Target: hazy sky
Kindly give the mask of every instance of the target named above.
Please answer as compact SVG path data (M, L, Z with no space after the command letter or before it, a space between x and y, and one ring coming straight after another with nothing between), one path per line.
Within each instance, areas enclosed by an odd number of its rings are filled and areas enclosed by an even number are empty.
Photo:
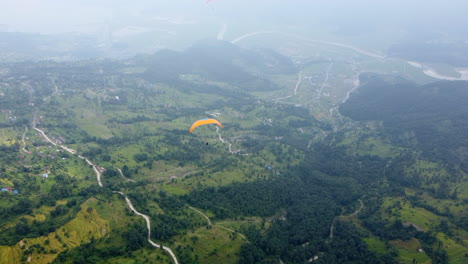
M206 17L214 14L222 19L233 21L247 18L251 20L274 21L278 23L305 23L309 20L321 21L325 23L334 23L359 27L380 22L385 23L398 23L410 27L440 27L442 31L455 27L466 27L467 21L465 12L468 8L468 1L462 0L314 0L215 0L208 3L204 0L73 0L0 0L0 24L4 25L0 30L20 31L50 33L75 31L77 26L83 24L101 23L108 20L129 24L153 17L167 17L175 19L194 19Z

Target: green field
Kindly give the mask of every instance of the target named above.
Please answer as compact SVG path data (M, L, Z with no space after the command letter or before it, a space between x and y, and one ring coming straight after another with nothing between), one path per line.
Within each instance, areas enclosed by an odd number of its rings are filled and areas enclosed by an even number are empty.
M414 259L419 263L424 264L428 264L432 263L430 258L426 255L421 246L418 240L414 238L408 241L403 241L399 240L391 241L390 244L395 247L398 251L399 256L398 259L401 263L412 263Z

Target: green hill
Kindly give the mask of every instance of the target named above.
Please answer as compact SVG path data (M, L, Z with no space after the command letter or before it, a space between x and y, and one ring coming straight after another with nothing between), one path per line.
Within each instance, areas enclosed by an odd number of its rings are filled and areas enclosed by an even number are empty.
M422 151L427 158L440 161L458 166L466 173L468 172L468 137L464 136L468 128L468 82L462 81L442 81L421 86L398 78L390 77L383 77L369 74L361 77L362 84L358 91L345 103L340 106L341 113L355 120L379 120L383 121L386 133L392 138L394 143L408 147L415 147Z

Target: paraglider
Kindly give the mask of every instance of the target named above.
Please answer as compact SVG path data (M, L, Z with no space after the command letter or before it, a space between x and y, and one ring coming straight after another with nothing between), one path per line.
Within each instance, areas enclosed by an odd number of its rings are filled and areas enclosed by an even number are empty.
M189 132L192 133L195 128L202 125L209 124L216 124L221 127L223 127L223 125L218 121L212 118L204 118L206 119L201 119L193 123L191 127L190 128Z

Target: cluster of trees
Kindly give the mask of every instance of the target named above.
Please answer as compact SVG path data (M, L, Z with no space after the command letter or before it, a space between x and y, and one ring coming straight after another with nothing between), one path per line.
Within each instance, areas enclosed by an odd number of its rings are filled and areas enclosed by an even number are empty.
M145 238L146 236L146 230L139 225L134 224L129 226L127 231L122 236L122 240L126 242L122 245L109 243L104 247L96 245L100 242L92 238L90 242L75 248L67 250L59 254L55 260L51 263L63 263L78 264L97 263L103 260L106 260L121 256L126 257L133 258L133 251L149 246L148 245Z
M317 256L327 255L325 263L341 263L350 259L352 263L380 263L374 255L369 252L357 235L353 235L351 231L347 233L343 232L341 237L335 241L342 249L336 249L325 242L329 236L330 226L334 218L341 213L341 206L349 206L356 198L360 188L358 183L351 178L344 176L347 171L340 171L340 177L325 176L315 168L311 170L310 160L292 169L283 176L266 180L234 184L217 188L210 187L202 190L196 190L182 198L188 203L200 208L211 211L216 215L215 219L231 218L236 219L248 216L258 216L271 219L271 225L263 235L261 230L252 226L244 231L250 242L242 247L240 255L240 263L270 263L282 261L293 263L305 262ZM343 247L340 243L340 239L344 240L347 246ZM350 254L343 257L343 251ZM280 210L285 210L284 214L280 215ZM353 230L350 226L342 228Z
M146 195L139 194L133 192L129 195L136 206L141 205L143 206L148 203L148 200L151 199L155 202L157 202L160 208L163 209L164 213L153 213L144 209L140 211L147 213L151 216L152 229L151 232L152 238L161 241L165 241L169 242L172 241L173 237L184 232L189 229L193 229L203 224L204 223L197 222L192 216L192 212L188 210L184 201L173 196L168 196L164 191L160 191L157 198L151 198Z
M144 115L138 115L134 117L122 117L116 118L118 117L111 118L107 121L113 123L127 124L131 124L140 122L149 121L153 120L153 119Z
M10 228L3 230L0 234L0 245L14 245L24 238L33 238L46 235L54 231L74 218L80 209L75 202L73 203L68 203L67 206L57 206L46 219L45 221L38 221L34 220L30 223L26 218L22 217L16 225ZM31 204L23 201L23 202L16 205L18 208L22 209L19 213L27 214L32 212L31 209Z
M369 263L378 264L396 263L394 259L398 254L394 251L390 250L383 255L378 257L373 253L369 251L366 243L362 241L361 236L363 235L351 224L346 222L336 221L334 236L331 243L327 244L323 253L318 255L319 257L316 262L321 264L332 263L346 263L365 264Z
M373 199L366 200L366 206L359 215L362 221L363 226L384 241L397 240L408 240L412 238L415 238L419 240L424 251L432 260L435 263L445 264L448 263L448 258L447 253L444 249L441 242L436 237L434 232L430 231L418 231L411 225L406 226L398 219L390 222L382 216L381 207L383 195L389 195L382 192L381 196L374 197ZM450 231L447 223L443 221L435 231L445 232L445 234L450 235ZM400 206L397 202L394 206Z

